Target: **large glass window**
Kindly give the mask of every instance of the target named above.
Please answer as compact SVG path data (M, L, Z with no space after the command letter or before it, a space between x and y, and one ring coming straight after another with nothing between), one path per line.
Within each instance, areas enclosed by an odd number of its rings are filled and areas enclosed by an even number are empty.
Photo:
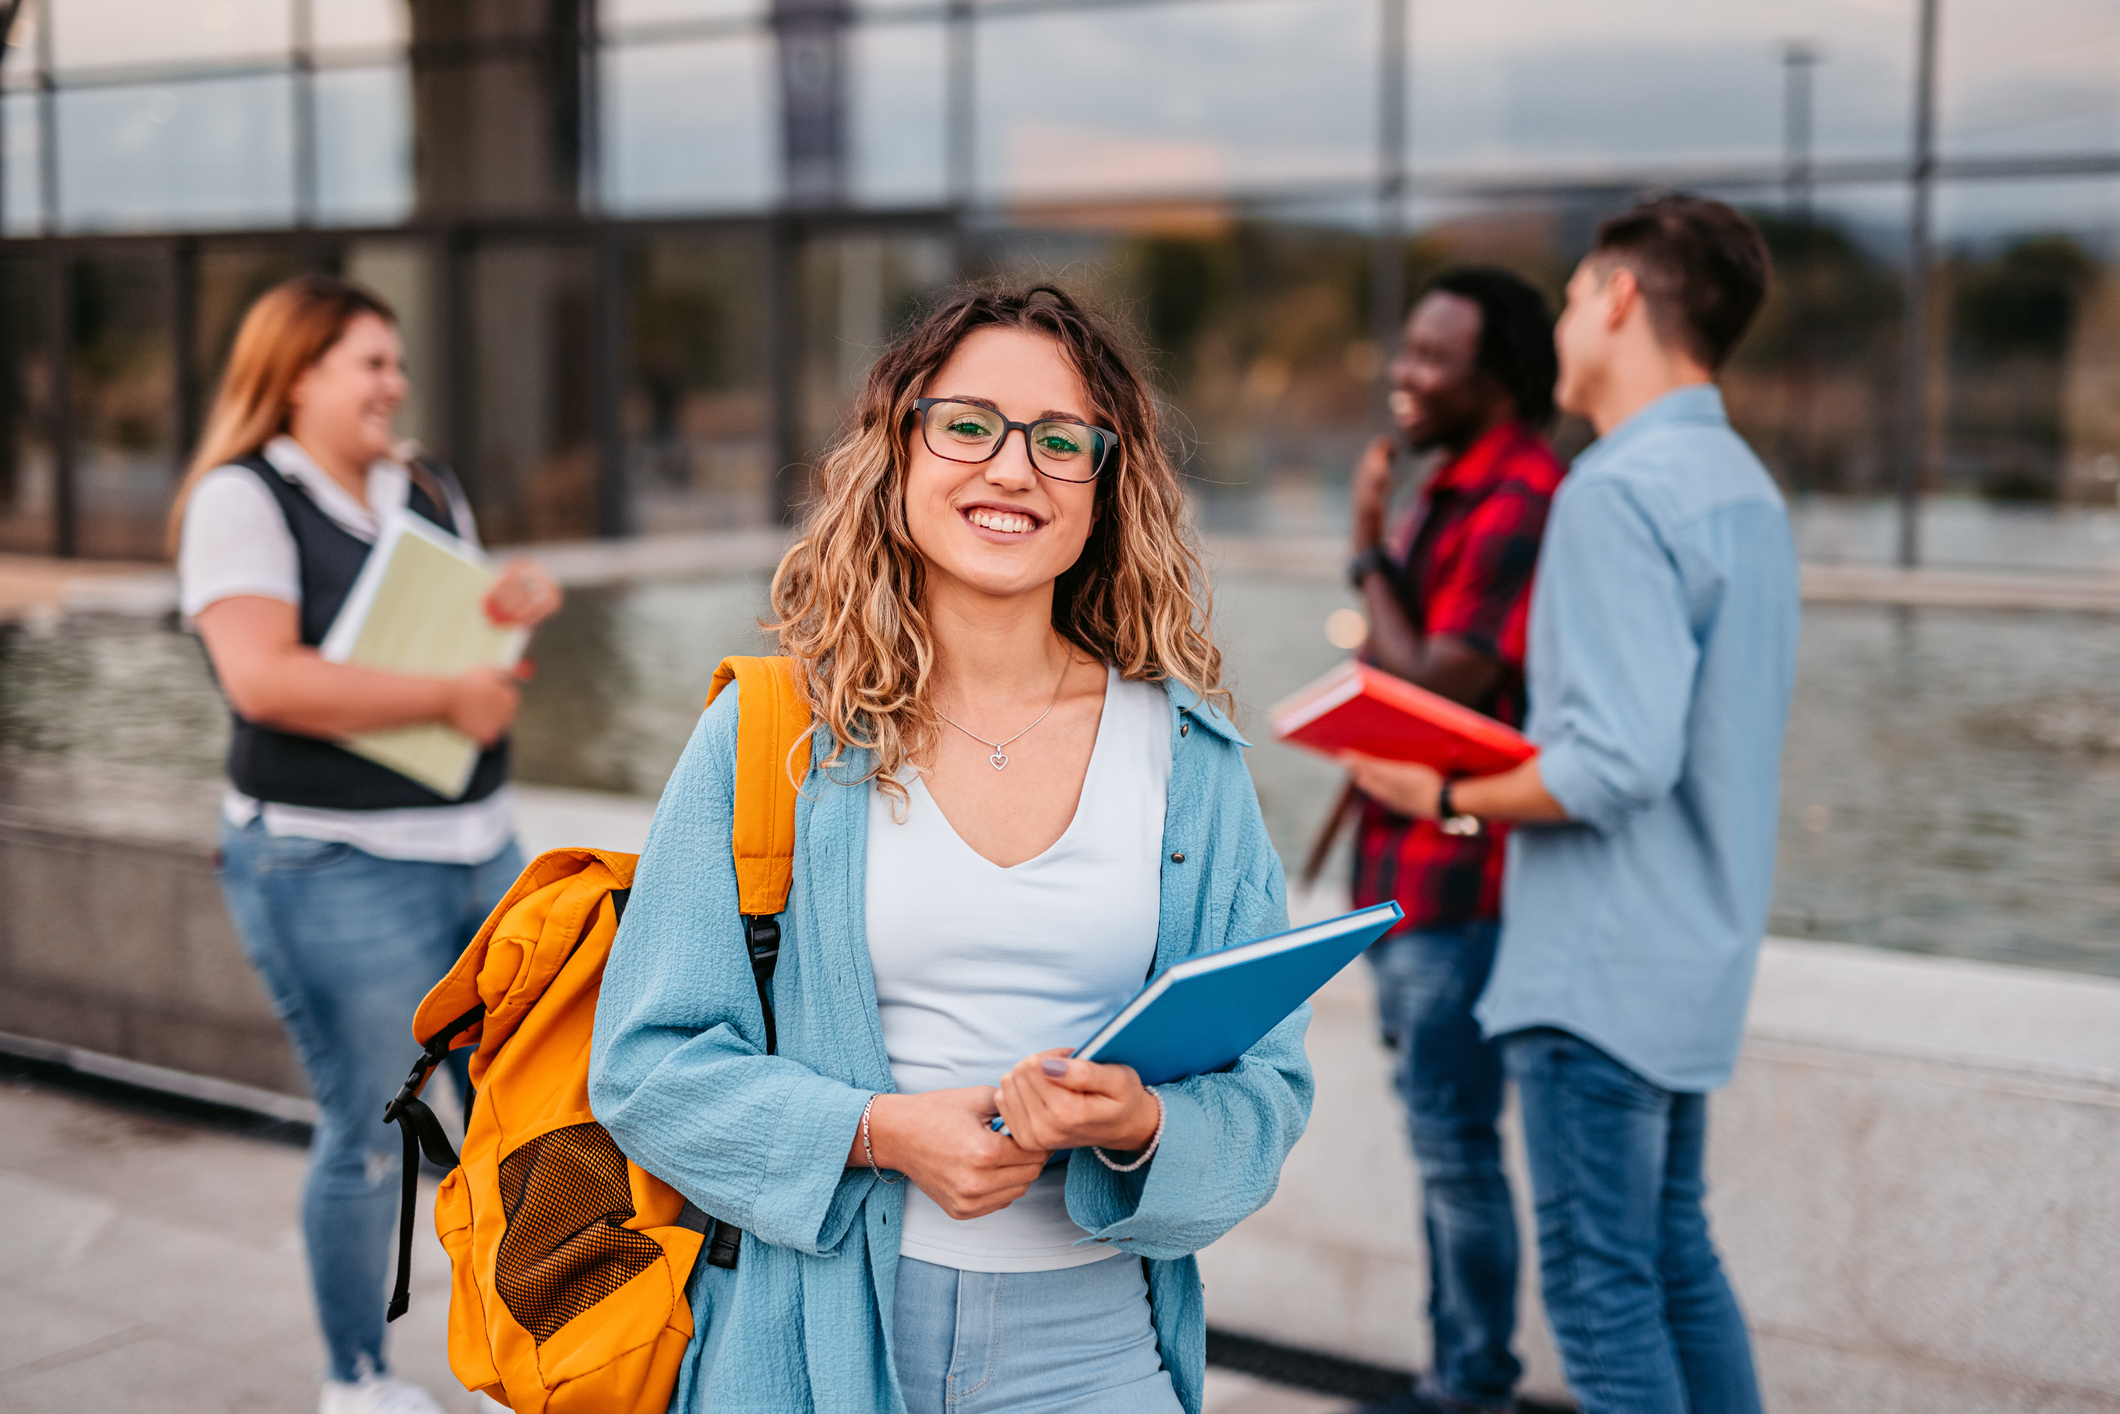
M1759 190L1719 193L1750 212L1765 233L1777 272L1765 306L1722 379L1732 421L1789 489L1797 493L1880 493L1896 484L1901 343L1905 288L1904 242L1908 193L1900 183L1873 186L1834 186L1820 190L1807 212ZM1836 542L1836 552L1867 559L1871 549Z
M60 89L56 120L60 168L59 210L66 229L139 229L286 224L293 218L292 87L288 74L105 88Z
M321 224L386 225L403 220L412 212L414 192L413 139L408 75L401 64L387 66L321 70L315 77L317 218Z
M55 461L50 436L53 374L48 269L45 262L34 257L0 260L0 549L16 552L47 553L54 548Z
M609 49L604 60L605 117L609 143L605 153L606 201L615 209L629 212L754 210L774 202L781 186L773 52L769 36L749 34L732 38L693 42L629 45Z
M760 524L767 517L772 466L767 340L768 251L762 234L657 238L641 245L628 263L626 321L629 336L623 413L627 471L638 529L647 533L682 532Z
M473 454L459 469L478 493L482 534L499 541L583 539L596 534L597 455L593 439L593 392L596 388L593 257L585 247L511 242L479 249L471 256L471 404L458 412L471 426Z
M1684 0L1635 0L1589 5L1566 0L1504 0L1472 5L1416 0L1411 21L1410 147L1413 169L1502 174L1776 159L1783 149L1784 53L1794 39L1813 45L1821 61L1814 74L1814 143L1820 156L1901 157L1906 150L1911 98L1911 6L1898 3L1850 5L1829 0L1781 0L1771 5L1703 5Z
M2021 0L1953 0L1943 7L1940 27L1939 144L1947 154L1969 156L2033 153L2109 153L2120 147L2120 9L2107 0L2043 0L2033 17Z
M49 0L50 19L39 33L36 5L20 21L5 66L6 232L22 233L42 228L39 146L49 139L57 147L57 227L63 231L226 228L288 225L301 219L340 224L382 224L404 219L412 205L411 102L404 61L408 14L400 0L107 0ZM31 92L48 57L58 96L49 134L39 128L42 106ZM316 174L315 208L297 213L299 172ZM318 68L313 79L299 74L293 47L305 34Z
M170 334L171 266L158 254L87 258L75 262L70 287L72 330L71 398L79 552L86 555L132 559L159 559L176 464L176 366Z
M996 17L978 24L975 48L979 179L984 191L1018 202L1129 195L1212 195L1279 184L1300 187L1365 179L1375 167L1374 0L1309 0L1299 5L1226 0L1208 3Z
M39 102L35 94L5 93L0 96L0 163L4 163L4 187L0 187L0 203L4 203L4 223L0 223L0 235L32 235L44 226L40 164Z
M187 352L194 369L196 402L190 411L193 427L204 425L242 317L253 301L270 287L298 273L301 267L291 243L278 241L229 243L207 243L189 264L191 315L191 346Z
M851 195L857 203L881 205L940 204L949 194L947 122L947 30L936 23L879 23L854 27L849 37L848 129Z
M2120 488L2120 266L2120 192L2110 180L1947 184L1939 195L1946 257L1939 268L1935 301L1939 362L1933 409L1940 437L1934 462L1939 488L2020 506L2048 504L2063 499L2111 504Z

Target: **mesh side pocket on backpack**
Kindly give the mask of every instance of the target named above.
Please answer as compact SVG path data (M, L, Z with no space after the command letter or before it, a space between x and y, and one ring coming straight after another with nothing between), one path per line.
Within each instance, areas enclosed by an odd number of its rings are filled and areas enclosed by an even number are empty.
M561 1328L655 1264L663 1250L653 1239L620 1226L634 1215L626 1161L606 1131L596 1123L584 1123L548 1132L509 1154L498 1168L506 1229L497 1253L495 1287L512 1315L542 1345Z

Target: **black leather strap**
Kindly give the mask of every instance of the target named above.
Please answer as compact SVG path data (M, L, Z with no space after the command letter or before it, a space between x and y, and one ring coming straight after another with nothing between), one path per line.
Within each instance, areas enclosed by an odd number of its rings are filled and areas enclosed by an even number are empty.
M776 1022L770 991L780 949L781 930L778 918L772 915L743 915L747 949L764 1020L767 1054L777 1054Z
M746 945L764 1021L767 1054L777 1054L777 1027L771 996L771 984L777 965L782 934L778 918L773 915L742 915ZM742 1231L730 1223L714 1220L707 1246L708 1265L734 1270L740 1257Z

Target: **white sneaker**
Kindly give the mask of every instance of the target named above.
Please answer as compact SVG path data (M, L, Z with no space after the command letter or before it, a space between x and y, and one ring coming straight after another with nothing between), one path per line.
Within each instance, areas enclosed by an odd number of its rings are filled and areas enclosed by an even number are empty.
M323 1386L318 1414L445 1414L441 1405L422 1387L371 1373L354 1382L326 1381Z

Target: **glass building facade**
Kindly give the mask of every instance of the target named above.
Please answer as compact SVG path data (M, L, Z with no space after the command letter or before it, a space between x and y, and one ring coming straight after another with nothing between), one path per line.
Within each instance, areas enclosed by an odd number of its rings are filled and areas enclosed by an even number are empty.
M1685 186L1738 201L1768 229L1783 278L1726 384L1738 422L1794 491L2111 502L2120 483L2120 0L1787 0L1774 6L1646 0L771 0L0 0L10 24L0 78L0 551L156 557L167 503L244 307L262 288L307 267L365 280L400 310L416 388L403 427L460 468L496 540L742 528L787 515L881 340L931 292L965 273L1042 274L1089 289L1140 333L1169 396L1209 525L1321 527L1358 443L1379 425L1375 376L1405 294L1449 260L1506 263L1556 291L1599 220L1646 187Z

